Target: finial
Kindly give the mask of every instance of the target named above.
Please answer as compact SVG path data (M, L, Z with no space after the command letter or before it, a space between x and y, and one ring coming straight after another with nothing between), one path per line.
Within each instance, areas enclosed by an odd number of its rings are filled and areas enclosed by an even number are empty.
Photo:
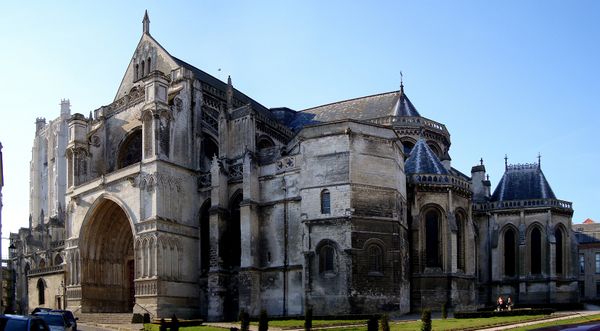
M145 10L145 12L143 20L143 33L148 35L150 34L149 29L150 22L147 10Z
M507 164L508 158L506 153L504 158L505 162L505 170L509 169L508 168L508 162Z
M404 94L403 76L403 72L401 70L400 72L401 82L400 86L400 90L401 94Z
M480 161L480 165L483 165L483 160L481 157Z
M537 155L538 161L538 168L541 169L541 153L538 152L538 157Z
M486 180L489 181L489 174L486 175Z
M233 108L233 90L232 81L230 75L228 76L227 85L226 97L227 99L227 108L228 110L232 110Z

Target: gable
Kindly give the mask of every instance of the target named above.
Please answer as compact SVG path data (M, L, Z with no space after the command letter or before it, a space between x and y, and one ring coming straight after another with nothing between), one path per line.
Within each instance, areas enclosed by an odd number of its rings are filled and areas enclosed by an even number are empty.
M114 101L124 96L135 86L141 84L141 78L146 75L140 73L143 64L145 71L150 72L155 70L159 70L166 75L170 76L171 71L176 69L180 66L169 53L153 38L148 34L143 34L128 65L117 92ZM150 62L150 68L146 67ZM139 75L136 77L136 70Z

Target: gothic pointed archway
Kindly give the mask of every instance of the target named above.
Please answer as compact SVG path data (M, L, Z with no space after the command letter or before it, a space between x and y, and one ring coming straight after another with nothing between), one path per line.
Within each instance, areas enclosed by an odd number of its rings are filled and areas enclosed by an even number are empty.
M82 227L79 244L81 252L81 267L82 312L131 312L134 304L134 272L133 268L134 264L133 235L129 219L121 206L112 200L101 198L91 210Z

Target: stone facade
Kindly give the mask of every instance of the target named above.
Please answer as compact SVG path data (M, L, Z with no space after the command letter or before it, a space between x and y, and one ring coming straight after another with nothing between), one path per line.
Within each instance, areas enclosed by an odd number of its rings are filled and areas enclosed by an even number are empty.
M65 146L64 199L32 181L32 213L50 201L56 206L46 210L15 238L27 252L28 235L34 236L64 212L64 241L16 260L30 264L43 253L51 256L55 246L64 260L62 264L67 308L83 312L148 312L154 317L203 317L211 320L236 319L241 308L256 316L263 308L272 316L302 315L309 306L315 315L386 312L399 314L447 305L453 309L472 309L491 302L496 294L513 294L524 302L577 301L577 292L573 285L570 224L571 204L543 196L536 205L518 205L526 200L491 196L483 162L467 176L451 166L449 130L442 124L421 116L404 92L403 84L400 90L296 111L286 108L268 109L234 88L230 78L227 84L170 55L149 33L149 19L145 15L143 33L112 104L95 109L89 117L74 113L67 121L68 137ZM498 260L504 250L496 244L508 225L527 230L513 259L520 262L519 277L503 278ZM532 225L545 233L541 250L549 259L542 271L529 275L526 255ZM40 279L29 272L29 288ZM32 169L42 162L34 151ZM563 249L557 259L557 241ZM58 234L47 241L57 243ZM39 178L37 167L31 178ZM557 228L563 236L556 240Z
M578 243L577 269L579 283L580 299L587 301L596 301L600 299L600 224L588 221L581 224L574 224L573 227Z

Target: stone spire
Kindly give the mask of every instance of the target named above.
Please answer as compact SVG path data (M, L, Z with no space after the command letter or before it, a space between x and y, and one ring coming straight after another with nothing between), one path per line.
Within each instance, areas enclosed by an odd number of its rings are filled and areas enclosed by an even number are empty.
M145 12L144 17L142 23L143 21L143 33L149 35L150 33L149 29L150 23L150 22L147 10L145 10Z
M233 109L233 90L232 81L230 76L228 76L227 87L226 95L227 101L227 110L229 110L229 111Z

